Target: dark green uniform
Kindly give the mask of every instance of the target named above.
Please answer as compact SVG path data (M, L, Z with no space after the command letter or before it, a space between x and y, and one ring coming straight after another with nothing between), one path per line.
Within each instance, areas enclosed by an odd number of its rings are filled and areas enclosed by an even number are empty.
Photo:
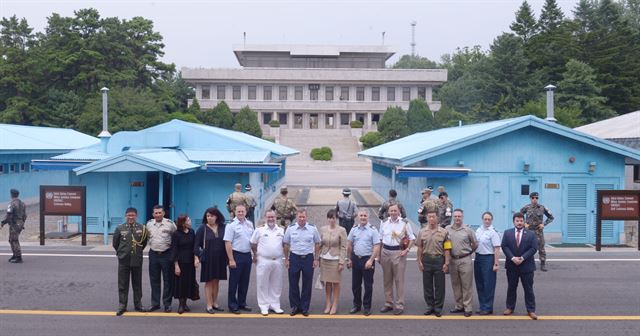
M142 308L141 300L142 296L142 275L143 251L147 243L148 237L148 232L145 226L139 223L129 224L124 223L118 226L114 233L113 240L113 244L118 260L118 288L120 309L126 309L127 305L129 286L129 280L131 280L133 290L134 306L137 310Z
M543 229L538 228L540 224L544 224L545 227L553 221L554 217L549 209L540 204L531 204L531 203L524 206L520 211L525 217L525 228L534 232L538 240L538 252L540 261L543 268L546 261L546 256L544 234ZM544 216L546 216L547 220L544 220Z
M19 241L19 235L24 228L24 224L26 219L26 205L17 197L11 200L7 208L7 212L5 218L2 222L2 226L9 224L9 241L13 254L12 260L21 260L21 249Z

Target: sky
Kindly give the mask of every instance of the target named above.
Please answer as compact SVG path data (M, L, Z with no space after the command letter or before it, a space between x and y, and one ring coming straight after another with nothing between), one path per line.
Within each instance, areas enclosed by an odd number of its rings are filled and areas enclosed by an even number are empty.
M510 23L514 21L515 13L521 4L520 0L293 0L167 0L145 1L139 0L85 1L71 0L61 1L39 0L0 0L0 16L25 18L34 31L43 31L52 12L65 16L73 16L73 11L84 8L96 8L102 17L117 17L125 20L139 15L154 22L154 29L163 36L165 45L163 61L180 67L229 68L239 67L231 48L235 44L242 44L245 31L247 44L379 45L383 43L381 32L385 32L384 44L392 47L397 52L386 64L391 65L402 55L411 53L411 22L416 21L415 34L416 54L438 61L443 54L452 53L459 47L479 45L484 49L488 48L495 37L504 32L508 32ZM566 15L570 17L578 0L556 0ZM540 13L544 0L528 0L536 15Z

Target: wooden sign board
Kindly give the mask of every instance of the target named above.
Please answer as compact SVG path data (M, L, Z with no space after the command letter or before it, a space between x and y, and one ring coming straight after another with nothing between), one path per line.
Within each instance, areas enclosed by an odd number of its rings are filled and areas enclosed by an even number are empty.
M42 185L40 187L40 245L45 245L45 226L44 217L49 215L62 216L81 216L82 246L86 246L86 232L87 228L86 217L86 186L64 186Z
M639 231L640 229L640 190L597 190L597 207L596 230L596 250L601 251L601 242L602 220L635 220L639 221ZM640 251L640 238L638 248Z

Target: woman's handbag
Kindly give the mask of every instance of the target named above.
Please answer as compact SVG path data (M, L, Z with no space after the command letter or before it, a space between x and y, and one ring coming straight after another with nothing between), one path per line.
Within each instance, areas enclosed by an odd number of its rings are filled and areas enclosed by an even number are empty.
M206 250L206 236L207 228L206 226L204 227L203 242L202 246L199 250L198 256L200 260L200 263L202 263L205 261L206 257L205 248Z

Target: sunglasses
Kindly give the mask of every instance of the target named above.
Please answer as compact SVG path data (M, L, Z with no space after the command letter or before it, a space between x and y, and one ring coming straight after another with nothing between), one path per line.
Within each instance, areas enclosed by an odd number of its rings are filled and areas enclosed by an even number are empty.
M530 198L532 199L537 199L540 197L534 196L532 197Z

